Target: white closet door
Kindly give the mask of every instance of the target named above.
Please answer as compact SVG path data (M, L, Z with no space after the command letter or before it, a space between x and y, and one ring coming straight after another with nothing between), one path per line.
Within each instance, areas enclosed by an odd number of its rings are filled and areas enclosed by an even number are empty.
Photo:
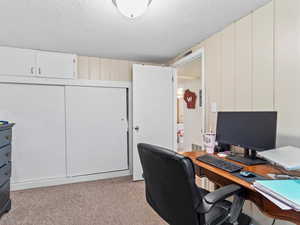
M32 50L4 47L0 47L0 74L3 75L7 75L28 76L32 76L36 74L36 52Z
M67 54L50 52L45 52L39 51L37 55L37 72L38 76L46 77L61 78L74 78L75 74L76 56L71 54Z
M56 86L33 85L13 84L0 84L0 94L1 98L0 111L0 118L6 120L10 120L16 123L13 129L12 154L13 182L23 182L43 179L64 177L66 176L65 159L65 121L64 98L64 88Z
M71 176L90 174L113 171L124 170L128 169L127 132L127 96L125 88L110 88L88 87L66 87L67 146L67 155L68 175Z

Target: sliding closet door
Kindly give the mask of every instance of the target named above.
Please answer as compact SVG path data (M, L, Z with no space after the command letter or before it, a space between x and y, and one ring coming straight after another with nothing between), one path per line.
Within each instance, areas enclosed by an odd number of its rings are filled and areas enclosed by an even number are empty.
M1 98L0 113L0 118L6 120L10 120L16 123L13 129L12 154L13 183L20 182L25 182L51 178L58 178L66 176L65 163L65 116L64 93L64 88L57 86L35 85L11 84L0 84L0 94Z
M124 170L128 169L127 140L127 96L125 88L110 88L88 87L66 87L66 118L67 140L67 158L68 176L74 176L99 173L113 171Z

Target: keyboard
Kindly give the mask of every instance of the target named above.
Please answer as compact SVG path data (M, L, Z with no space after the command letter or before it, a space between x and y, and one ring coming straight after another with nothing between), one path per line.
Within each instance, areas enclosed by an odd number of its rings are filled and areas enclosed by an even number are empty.
M243 167L233 163L223 160L211 155L204 155L197 158L197 160L202 162L205 163L206 163L215 167L231 173L237 172L243 169Z

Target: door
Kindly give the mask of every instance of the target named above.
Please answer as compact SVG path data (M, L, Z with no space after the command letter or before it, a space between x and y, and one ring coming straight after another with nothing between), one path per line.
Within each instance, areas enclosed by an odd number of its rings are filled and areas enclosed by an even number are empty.
M37 54L37 75L40 76L44 77L63 78L74 78L75 72L75 65L76 59L75 55L69 54L58 53L50 52L45 52L39 51Z
M176 104L175 106L176 99L175 94L176 86L174 81L175 79L175 69L168 67L151 66L139 65L133 65L133 125L134 129L133 134L133 180L142 180L142 169L137 149L137 143L146 143L161 146L170 149L175 149L175 140Z
M6 75L27 76L34 76L36 73L35 66L36 68L36 51L32 50L6 47L0 47L0 75Z
M13 129L12 152L12 167L13 171L12 175L13 183L20 182L25 182L44 179L55 178L61 178L66 176L65 153L65 115L64 88L57 86L34 85L12 84L0 84L1 105L0 106L0 118L3 120L9 120L16 123Z
M67 158L68 176L73 176L93 174L113 171L128 170L128 152L127 135L128 131L127 118L127 92L126 88L113 88L91 87L77 87L66 87L66 119L67 147Z

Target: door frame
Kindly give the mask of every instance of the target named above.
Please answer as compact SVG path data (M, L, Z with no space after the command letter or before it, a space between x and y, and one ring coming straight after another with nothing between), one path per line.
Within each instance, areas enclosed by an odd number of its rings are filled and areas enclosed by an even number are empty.
M201 72L201 78L202 100L202 124L201 131L203 135L206 131L206 93L205 66L205 51L204 47L202 47L190 53L191 54L186 55L174 62L171 66L177 68L191 62L200 58L201 60L201 67L202 65ZM175 121L175 128L177 124L177 121ZM177 88L177 82L176 83L176 90ZM176 143L176 148L177 146L177 141ZM177 76L176 75L176 79L177 81ZM177 114L177 110L176 108L176 112Z

